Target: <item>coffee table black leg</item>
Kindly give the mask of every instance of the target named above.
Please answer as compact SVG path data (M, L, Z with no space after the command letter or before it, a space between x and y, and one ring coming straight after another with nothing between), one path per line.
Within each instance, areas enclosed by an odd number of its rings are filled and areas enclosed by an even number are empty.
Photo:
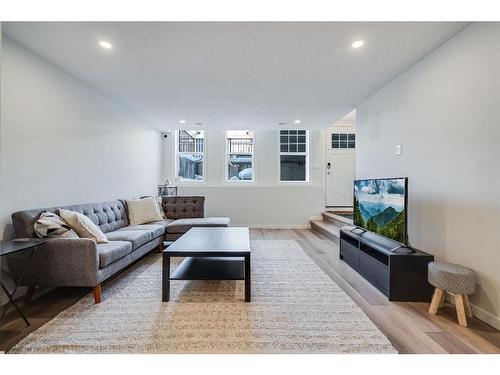
M164 252L162 257L163 259L162 280L162 301L167 302L169 301L170 297L170 257L168 254Z
M250 302L251 300L251 266L250 255L246 256L245 257L245 302Z

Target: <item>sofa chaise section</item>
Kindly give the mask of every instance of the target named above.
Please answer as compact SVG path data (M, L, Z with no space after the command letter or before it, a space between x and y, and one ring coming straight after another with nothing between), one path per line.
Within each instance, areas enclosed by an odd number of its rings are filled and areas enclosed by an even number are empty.
M193 227L227 227L230 223L230 219L226 217L205 217L204 212L205 196L169 196L163 198L162 202L163 210L167 218L165 241L174 241L181 237L186 232Z

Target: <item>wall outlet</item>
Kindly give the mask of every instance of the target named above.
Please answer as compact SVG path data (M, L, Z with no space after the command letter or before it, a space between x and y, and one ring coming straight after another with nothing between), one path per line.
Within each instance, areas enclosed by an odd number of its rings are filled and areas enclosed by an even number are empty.
M402 146L401 144L397 144L396 147L396 155L401 155L402 151Z

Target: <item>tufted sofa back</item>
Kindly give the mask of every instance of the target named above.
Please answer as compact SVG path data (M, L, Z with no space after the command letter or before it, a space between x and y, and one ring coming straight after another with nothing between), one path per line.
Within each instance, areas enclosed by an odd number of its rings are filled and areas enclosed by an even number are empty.
M205 196L166 196L168 197L163 197L162 202L163 210L166 215L168 219L197 218L204 218L204 208Z
M105 233L119 229L129 225L128 219L125 206L125 201L119 200L113 200L113 201L75 205L19 211L12 214L12 220L17 237L35 237L34 228L34 224L42 212L47 211L57 213L60 208L78 212L83 214L90 218Z

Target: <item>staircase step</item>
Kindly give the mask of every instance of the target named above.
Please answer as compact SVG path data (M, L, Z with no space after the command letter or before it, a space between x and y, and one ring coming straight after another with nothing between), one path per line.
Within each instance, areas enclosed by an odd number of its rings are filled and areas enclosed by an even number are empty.
M352 225L353 221L350 219L334 213L326 211L322 211L323 220L329 222L330 222L340 228L346 225Z
M340 228L334 224L333 223L321 220L311 220L311 228L325 236L335 242L338 243L340 236Z

